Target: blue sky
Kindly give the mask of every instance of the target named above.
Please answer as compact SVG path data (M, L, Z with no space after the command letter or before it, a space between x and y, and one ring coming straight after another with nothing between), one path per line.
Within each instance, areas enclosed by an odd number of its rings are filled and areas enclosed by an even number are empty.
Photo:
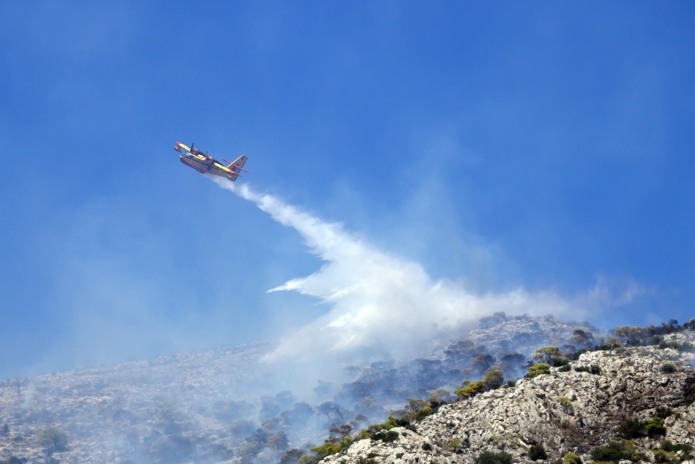
M328 289L366 288L348 278L358 271L295 221L284 224L254 201L265 195L348 237L342 244L365 243L365 259L415 272L418 288L429 289L408 301L425 301L433 288L448 287L454 295L475 295L476 316L511 295L525 295L514 310L533 312L551 302L566 309L557 314L585 318L598 325L644 324L695 317L694 131L695 123L695 6L690 2L548 2L283 1L187 2L125 1L112 3L40 1L2 3L0 13L6 20L0 32L0 126L5 164L0 173L0 278L0 377L24 375L311 332L350 314L352 301L332 298ZM253 190L246 196L230 192L179 163L173 142L194 143L218 158L247 154L249 173L238 181ZM317 287L286 287L289 291L267 291L308 275ZM380 294L378 312L393 301ZM425 308L406 315L419 321ZM410 336L407 326L392 339ZM388 272L376 266L373 279Z

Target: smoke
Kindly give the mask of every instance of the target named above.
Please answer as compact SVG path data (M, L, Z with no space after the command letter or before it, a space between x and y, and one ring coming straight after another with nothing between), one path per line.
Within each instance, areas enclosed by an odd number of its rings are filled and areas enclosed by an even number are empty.
M401 359L432 338L452 335L483 317L501 311L509 315L553 315L559 317L583 318L588 311L614 298L600 285L600 291L594 289L573 298L564 298L555 291L531 292L521 289L498 293L478 293L448 281L432 279L419 264L406 261L376 248L361 237L347 231L339 224L326 222L269 194L258 193L246 184L233 184L223 179L213 178L218 185L252 202L282 225L293 228L303 237L310 251L326 263L310 276L293 279L268 291L291 291L314 297L330 306L328 312L305 326L285 335L276 350L268 356L269 362L284 359L302 360L324 355L333 357L375 352Z

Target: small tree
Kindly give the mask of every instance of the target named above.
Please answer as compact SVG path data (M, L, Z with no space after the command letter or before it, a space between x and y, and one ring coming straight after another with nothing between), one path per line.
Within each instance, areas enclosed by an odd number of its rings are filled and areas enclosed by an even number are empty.
M439 388L431 392L428 401L432 408L437 408L442 405L452 402L455 398L451 391L445 388Z
M472 362L472 366L481 374L488 370L495 363L496 359L494 356L487 354L480 354L475 356Z
M498 369L490 369L486 374L482 381L484 385L486 390L491 390L496 389L502 386L504 382L504 376L502 371Z
M553 358L561 356L560 349L555 346L548 346L541 348L537 349L534 357L535 359L544 360L547 364L551 364Z
M49 455L55 452L59 452L67 450L68 442L68 438L66 433L61 431L54 427L42 430L39 439L41 444L45 449L46 453Z

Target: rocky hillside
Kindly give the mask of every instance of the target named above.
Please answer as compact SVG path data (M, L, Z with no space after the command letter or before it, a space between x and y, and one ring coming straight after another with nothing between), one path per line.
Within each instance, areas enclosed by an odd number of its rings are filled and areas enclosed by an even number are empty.
M450 340L439 340L412 359L398 360L352 357L348 365L297 364L260 362L275 345L263 343L155 358L142 361L0 381L0 464L112 463L117 464L269 464L318 461L322 454L310 451L328 439L357 439L359 430L409 411L398 408L410 401L410 411L435 398L437 406L457 399L453 392L463 379L478 380L490 369L499 369L507 381L525 375L537 349L553 344L565 356L612 340L589 324L557 321L552 317L507 316L499 312L480 321L480 325ZM687 355L677 350L645 347L620 351L585 353L564 372L554 367L548 375L518 381L514 387L506 386L443 407L410 427L385 431L386 441L374 439L358 440L348 452L329 458L329 462L379 462L390 459L394 462L469 462L483 450L505 450L522 461L531 445L542 445L553 459L571 449L584 456L609 437L612 430L633 411L638 420L649 420L659 401L675 412L664 418L669 438L677 444L688 443L682 435L689 417L682 404L695 377L687 367ZM643 330L629 327L613 335L627 344L641 343L641 336L660 335L678 329L677 337L691 336L695 321L684 331L670 324ZM326 377L328 370L341 372L339 377Z
M252 368L271 347L261 343L183 355L167 356L109 366L55 373L38 377L7 379L0 382L0 463L135 463L164 462L216 462L232 455L231 449L255 429L253 423L242 420L254 406L242 400L242 395L258 382L259 372Z
M660 345L628 347L586 352L565 366L549 368L547 373L525 378L444 406L420 421L370 434L371 438L356 440L346 451L326 457L321 464L409 463L498 463L543 460L573 464L580 462L607 461L695 462L695 355L692 348L695 343L695 333L690 330L665 336Z

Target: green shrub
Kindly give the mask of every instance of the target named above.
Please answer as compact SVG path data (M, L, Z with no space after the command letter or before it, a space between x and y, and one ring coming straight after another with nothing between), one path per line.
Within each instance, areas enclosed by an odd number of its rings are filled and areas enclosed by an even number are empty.
M542 444L537 444L530 447L529 452L529 458L534 461L536 461L540 459L543 460L547 459L547 454Z
M496 389L502 386L504 382L504 376L502 371L498 369L490 369L486 374L482 381L484 385L486 391Z
M574 409L572 401L569 398L565 397L560 397L559 400L561 406L564 412L568 414L573 415L574 413Z
M68 442L67 434L53 427L51 427L42 431L39 438L41 445L45 447L50 452L58 452L67 450Z
M473 396L484 391L485 391L485 384L481 381L477 381L462 387L455 390L456 395L461 399L465 399L469 397Z
M463 447L461 439L457 437L453 437L448 443L448 447L454 451L458 451L462 449Z
M481 453L477 456L475 460L475 464L512 464L512 457L509 453L503 452L494 452L486 451Z
M597 375L601 374L602 370L601 372L600 366L593 364L595 365L587 366L578 366L574 367L574 370L578 372L585 372Z
M659 406L656 410L656 417L661 417L659 418L665 419L673 414L673 410L667 407Z
M415 430L411 423L407 419L403 418L399 419L392 416L389 416L386 422L380 426L377 426L379 430L382 429L389 430L396 427L402 427L407 428L411 430Z
M643 423L637 419L630 418L625 421L619 424L617 430L618 434L625 439L632 439L642 437L645 435L645 427Z
M693 450L692 446L688 444L674 444L668 440L663 440L660 444L661 449L667 451L671 451L675 452L682 451L687 454Z
M543 360L547 363L551 365L553 358L558 357L561 355L559 347L553 346L547 346L542 348L537 349L534 358L536 359Z
M550 365L543 363L537 363L530 367L526 377L531 378L541 375L548 374L550 371Z
M328 441L321 445L317 446L310 449L315 452L320 460L328 456L339 453L341 450L341 445L332 442Z
M629 455L624 452L623 448L621 443L617 442L612 442L607 445L593 449L591 453L592 460L596 461L609 462L607 461L617 462L621 460L628 459Z
M319 462L319 458L317 456L313 456L305 454L300 457L298 461L297 460L298 464L316 464Z
M660 371L663 373L669 374L671 373L675 373L677 369L675 364L671 363L665 363L661 366Z
M666 433L666 428L664 424L664 420L658 416L644 422L644 427L648 436L654 438L660 436L664 436Z
M564 464L583 464L581 458L573 452L569 452L563 457L562 462Z
M676 453L672 451L666 451L662 449L653 450L654 457L654 461L659 464L670 463L676 462L678 459Z
M684 387L683 391L685 399L685 403L689 406L695 402L695 378L693 377L686 378Z
M396 440L399 436L398 432L391 430L386 431L380 431L372 435L372 440L379 440L385 442L392 442Z

